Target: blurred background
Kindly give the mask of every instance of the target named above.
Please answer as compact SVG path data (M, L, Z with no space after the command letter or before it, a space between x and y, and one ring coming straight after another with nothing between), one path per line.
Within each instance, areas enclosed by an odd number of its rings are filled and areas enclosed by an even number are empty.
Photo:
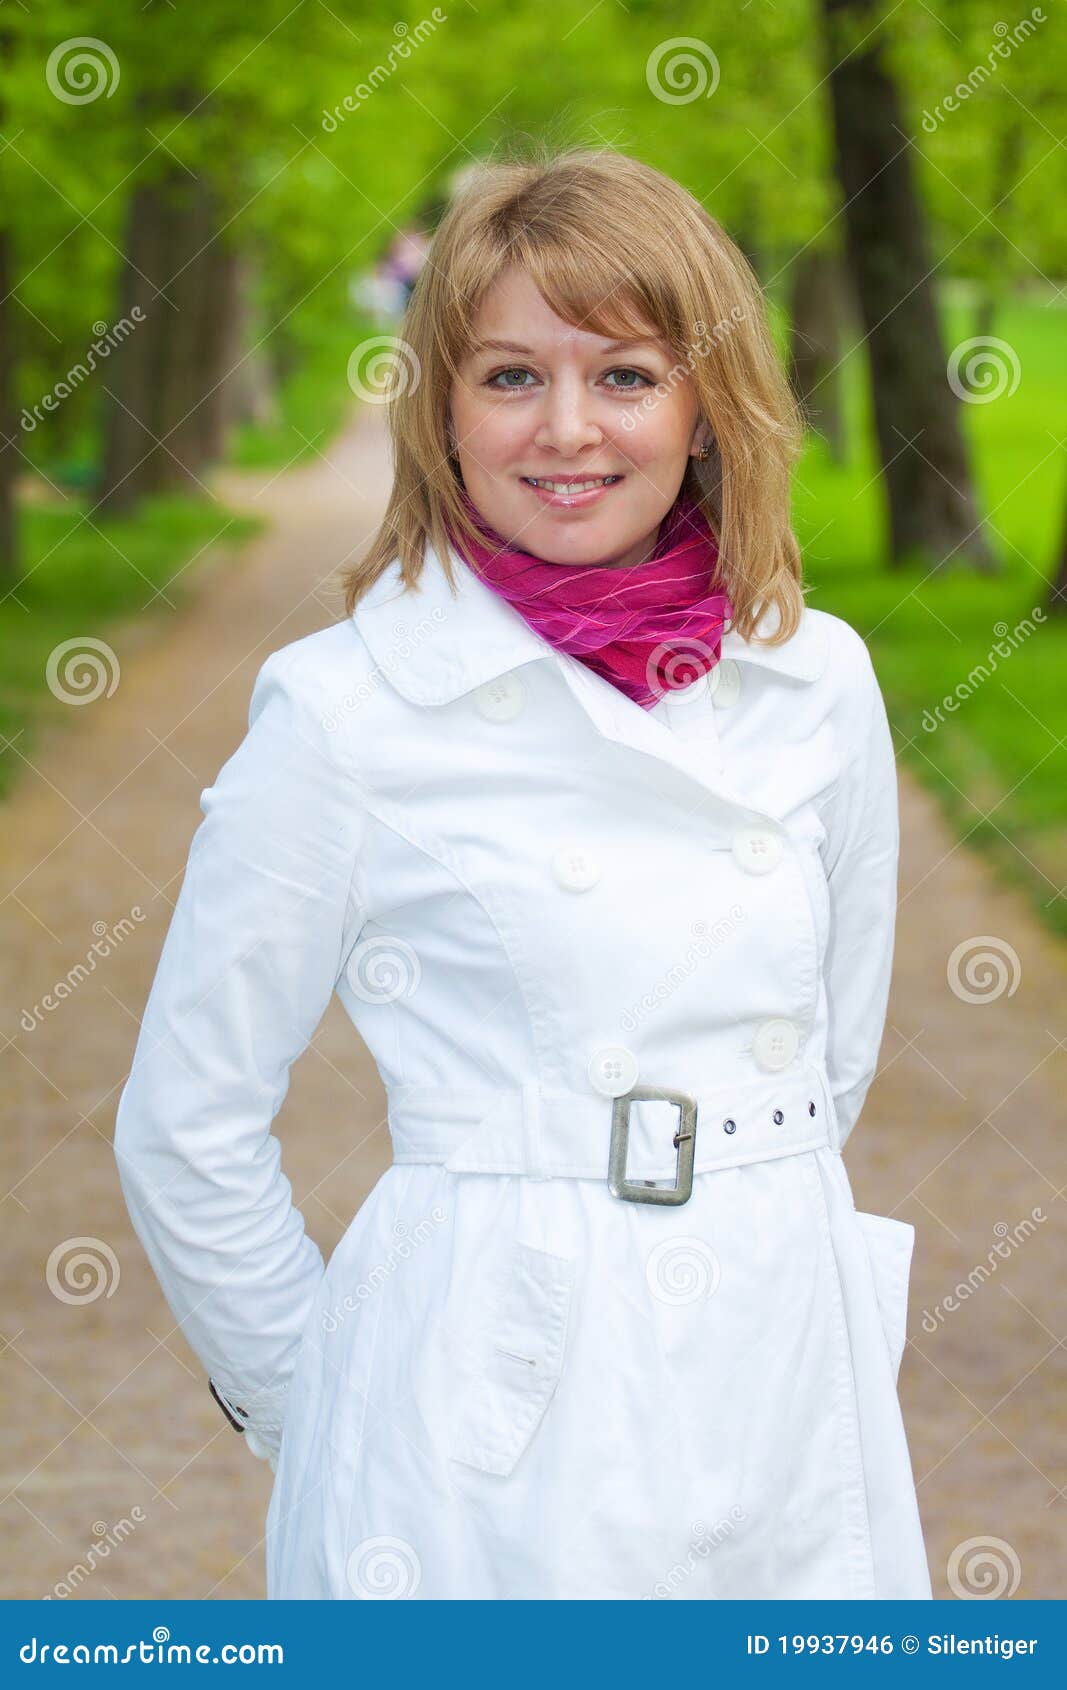
M402 313L448 199L479 159L526 142L615 146L679 178L728 229L753 263L810 428L794 496L812 603L847 618L870 643L899 750L903 843L894 985L878 1074L846 1158L859 1207L911 1221L917 1233L901 1391L936 1595L971 1600L1062 1596L1065 1473L1062 1249L1067 1031L1067 256L1067 17L1063 0L1016 12L973 0L769 0L693 5L647 0L491 0L413 10L354 0L152 0L140 7L24 0L0 8L0 1089L4 1104L3 1596L59 1598L261 1596L269 1470L246 1453L215 1405L128 1224L110 1149L115 1110L195 825L199 795L244 734L252 679L268 652L342 614L337 572L368 544L389 492L385 402L406 368ZM277 1127L296 1200L327 1255L390 1158L379 1078L336 1002L298 1065Z

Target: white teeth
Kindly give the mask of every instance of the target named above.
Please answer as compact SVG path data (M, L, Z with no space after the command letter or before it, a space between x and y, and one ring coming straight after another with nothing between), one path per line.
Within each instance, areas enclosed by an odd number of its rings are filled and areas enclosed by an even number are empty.
M578 494L618 480L617 476L599 478L579 483L561 483L529 477L525 478L533 485L546 490L564 494Z

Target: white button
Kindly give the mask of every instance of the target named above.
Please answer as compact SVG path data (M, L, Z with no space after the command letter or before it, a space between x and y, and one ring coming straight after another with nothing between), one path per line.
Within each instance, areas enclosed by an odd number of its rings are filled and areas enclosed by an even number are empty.
M552 871L556 880L561 887L571 892L583 892L594 886L600 878L600 870L597 861L589 851L579 846L557 849L552 858Z
M781 859L784 845L779 834L770 829L754 826L739 829L734 835L732 843L733 854L739 866L749 874L763 874L775 868Z
M799 1047L799 1035L795 1024L785 1018L773 1018L758 1024L753 1040L753 1055L760 1068L773 1071L786 1067L793 1059Z
M595 1089L603 1095L617 1097L629 1092L637 1082L639 1071L637 1059L626 1046L607 1046L595 1052L589 1063L588 1072L591 1083Z
M524 707L526 699L526 688L520 677L511 673L499 677L477 689L474 696L478 711L486 720L502 722L511 720L519 714Z
M718 708L727 708L736 703L740 692L740 668L736 661L727 658L719 661L710 671L710 689L714 704Z

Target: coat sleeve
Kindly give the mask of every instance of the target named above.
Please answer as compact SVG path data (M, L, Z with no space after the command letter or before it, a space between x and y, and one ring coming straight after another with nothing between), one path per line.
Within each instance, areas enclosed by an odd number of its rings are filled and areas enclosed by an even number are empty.
M274 1465L280 1443L288 1381L325 1263L294 1203L271 1126L288 1090L290 1065L312 1038L365 918L359 883L361 811L355 787L289 647L267 658L253 684L247 735L199 800L203 818L196 829L116 1117L114 1146L123 1193L135 1228L178 1325L209 1375L213 1396L248 1436L248 1448Z
M853 1129L875 1073L886 1018L895 940L899 846L899 811L895 753L884 701L866 645L856 634L857 677L844 702L848 720L846 761L842 772L832 832L828 876L830 924L826 971L829 1018L827 1067L837 1115L837 1144L840 1149Z

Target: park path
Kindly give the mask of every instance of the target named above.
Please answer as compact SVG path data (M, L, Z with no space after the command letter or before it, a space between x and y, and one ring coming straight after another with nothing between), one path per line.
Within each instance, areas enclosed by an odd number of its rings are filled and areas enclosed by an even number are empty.
M270 519L239 559L207 560L199 590L186 609L114 632L122 684L44 736L0 816L0 1089L7 1115L2 1142L4 1435L0 1470L0 1528L7 1546L2 1597L261 1598L265 1592L262 1529L272 1476L245 1452L213 1402L132 1233L118 1184L111 1142L115 1110L205 788L243 735L252 680L267 653L342 614L336 571L363 546L382 510L391 472L380 415L356 412L326 452L283 474L220 473L213 482L222 499ZM929 796L901 774L903 843L896 967L880 1072L846 1156L858 1207L914 1222L918 1233L900 1386L936 1594L953 1594L947 1569L956 1550L958 1584L980 1587L990 1571L1020 1598L1062 1596L1065 1415L1057 1236L1062 1227L1067 1083L1067 948L1043 931L1020 895L993 883L983 863L953 841ZM327 1257L390 1157L378 1074L335 1001L294 1073L279 1125L287 1172L312 1234ZM948 957L971 938L1005 957L1016 981L970 1002L948 986ZM87 1238L102 1270L98 1284L52 1268L65 1297L49 1289L48 1256L63 1241ZM123 919L127 935L65 1001L48 1011L42 1000Z

